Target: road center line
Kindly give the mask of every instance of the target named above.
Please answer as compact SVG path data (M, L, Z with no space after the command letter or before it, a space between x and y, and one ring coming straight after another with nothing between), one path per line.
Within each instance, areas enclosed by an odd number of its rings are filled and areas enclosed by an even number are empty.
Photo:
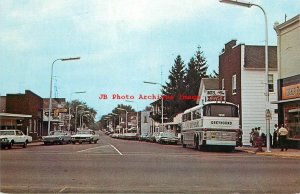
M76 152L84 152L90 150L97 149L101 147L106 147L110 145L106 145L104 146L100 146L86 149L78 151Z
M120 155L123 155L120 151L111 144L109 145L114 148Z

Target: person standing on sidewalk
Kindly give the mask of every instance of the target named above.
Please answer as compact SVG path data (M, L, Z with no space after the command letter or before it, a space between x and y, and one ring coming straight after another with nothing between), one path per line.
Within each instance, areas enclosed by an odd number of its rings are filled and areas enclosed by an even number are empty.
M288 148L287 147L287 139L288 131L284 126L282 123L281 128L279 128L278 133L279 142L281 150L282 152L285 149L286 152Z
M273 140L273 146L275 149L278 145L277 137L278 129L278 125L276 124L274 125Z

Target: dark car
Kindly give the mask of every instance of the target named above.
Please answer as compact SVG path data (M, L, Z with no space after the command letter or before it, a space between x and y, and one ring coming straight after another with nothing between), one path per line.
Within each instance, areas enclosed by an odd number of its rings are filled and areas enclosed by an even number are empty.
M5 149L7 147L9 150L12 146L12 145L10 141L9 142L8 138L2 137L0 139L0 143L1 149Z

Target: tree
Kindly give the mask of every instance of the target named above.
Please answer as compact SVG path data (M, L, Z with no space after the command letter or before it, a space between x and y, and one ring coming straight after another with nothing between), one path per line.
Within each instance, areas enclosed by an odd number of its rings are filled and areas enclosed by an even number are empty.
M179 97L185 90L185 86L184 79L185 75L184 66L184 62L179 54L174 61L174 64L169 72L170 74L168 78L169 78L169 82L166 82L166 83L165 87L164 85L162 91L163 95L172 96L174 97L174 99L165 101L164 106L164 111L166 114L168 118L172 118L176 114L183 111L185 107L183 102L181 101Z
M187 69L184 71L186 72L185 81L186 85L184 94L188 96L197 96L198 94L201 81L202 78L206 78L210 76L207 75L207 68L208 70L207 62L204 56L200 46L198 46L198 49L195 54L190 60ZM192 107L196 105L196 100L185 100L186 107L185 108L187 109Z
M128 118L130 114L132 114L136 115L135 110L130 105L118 104L111 112L106 115L102 115L102 116L99 122L100 122L101 129L102 128L107 128L104 126L107 126L107 122L105 117L109 116L107 115L112 115L109 117L113 118L113 126L116 126L120 124L119 121L120 120L115 118L119 118L123 120L121 121L125 121L126 119L126 112L127 110L128 116L127 114ZM116 115L111 114L111 113L118 114ZM124 109L124 110L120 110L120 109ZM126 111L124 111L125 109Z
M208 76L211 78L218 78L219 76L219 74L214 70L213 69L213 73Z
M83 115L83 112L86 111L86 116L83 116L83 123L84 123L89 127L93 125L95 121L95 117L97 113L94 109L89 107L86 103L78 100L74 100L70 102L67 102L65 106L65 107L69 112L69 108L70 106L71 120L71 126L70 130L73 131L75 131L75 127L76 109L77 106L77 122L76 120L77 127L79 127L80 121L80 115Z

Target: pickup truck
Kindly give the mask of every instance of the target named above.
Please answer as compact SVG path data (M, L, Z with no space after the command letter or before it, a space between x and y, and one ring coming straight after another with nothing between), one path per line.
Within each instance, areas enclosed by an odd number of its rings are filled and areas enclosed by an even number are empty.
M0 138L7 138L8 142L9 142L7 147L10 149L13 145L20 145L24 148L26 148L28 143L31 143L32 141L32 137L24 134L23 132L19 130L14 130L15 129L11 130L0 130Z

